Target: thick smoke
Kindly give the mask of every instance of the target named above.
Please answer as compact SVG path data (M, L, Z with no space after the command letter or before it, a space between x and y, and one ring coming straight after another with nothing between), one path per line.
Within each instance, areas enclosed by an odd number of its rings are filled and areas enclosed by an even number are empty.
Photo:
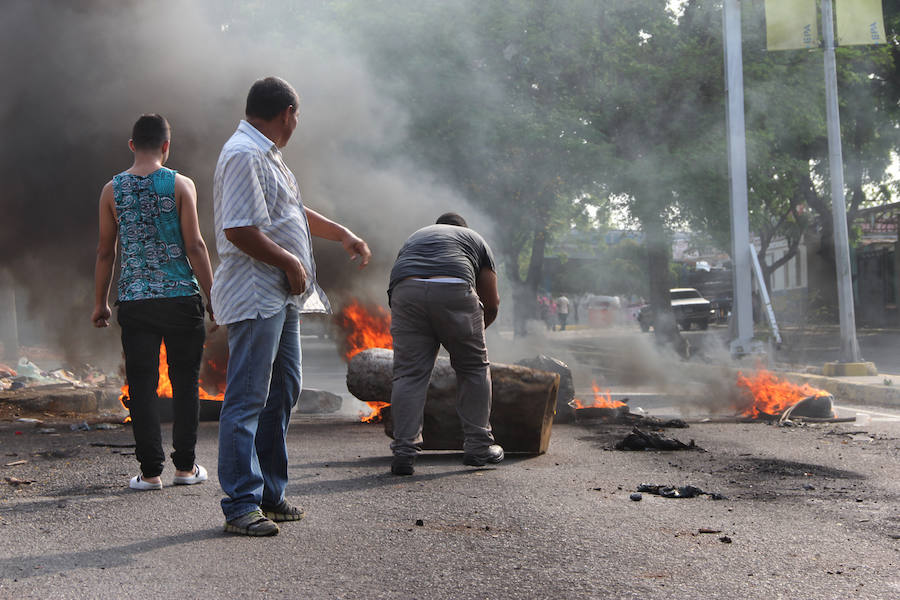
M336 243L317 244L319 280L336 301L346 294L363 295L385 304L388 270L404 238L448 209L463 212L483 231L484 218L474 213L464 198L433 182L432 177L393 157L389 149L403 138L405 108L378 94L361 55L330 31L298 30L291 39L258 31L237 31L230 24L230 11L243 10L236 4L213 1L125 2L33 2L26 0L6 2L0 29L1 70L6 92L0 96L0 117L5 135L0 168L5 184L0 200L5 218L0 223L0 266L12 270L18 287L20 320L26 324L22 341L61 346L69 363L118 361L118 341L112 331L95 331L88 322L93 302L93 266L97 237L97 201L101 187L116 173L129 167L132 158L127 146L131 125L142 112L160 112L173 124L173 138L169 166L194 179L198 188L201 225L215 265L211 188L214 165L221 147L241 119L247 91L254 80L267 75L280 75L292 83L301 95L301 123L284 156L300 180L304 200L309 206L345 224L367 240L375 255L371 266L359 273Z

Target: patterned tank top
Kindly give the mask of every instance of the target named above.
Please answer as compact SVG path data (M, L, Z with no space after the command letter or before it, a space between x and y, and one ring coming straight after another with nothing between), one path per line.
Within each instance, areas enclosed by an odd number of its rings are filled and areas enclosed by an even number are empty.
M118 302L155 298L181 297L199 294L199 286L186 256L174 191L176 170L162 168L150 174L143 176L122 172L112 179L121 251Z

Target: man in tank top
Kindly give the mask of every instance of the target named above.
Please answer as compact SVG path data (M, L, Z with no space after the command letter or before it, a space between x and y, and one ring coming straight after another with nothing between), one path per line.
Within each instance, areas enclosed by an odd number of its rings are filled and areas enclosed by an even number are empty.
M198 379L205 338L204 313L200 290L209 298L213 277L207 250L199 229L195 182L165 167L170 145L170 126L160 114L143 114L135 123L129 145L134 154L134 164L105 185L100 195L99 238L95 271L95 305L91 319L95 327L108 327L111 311L108 302L117 245L121 247L120 274L118 282L117 305L128 387L128 403L141 473L130 480L129 486L136 490L161 490L165 456L162 445L157 394L160 346L164 341L173 393L173 441L174 485L192 485L207 480L207 470L194 462L199 414ZM214 312L207 303L211 320Z

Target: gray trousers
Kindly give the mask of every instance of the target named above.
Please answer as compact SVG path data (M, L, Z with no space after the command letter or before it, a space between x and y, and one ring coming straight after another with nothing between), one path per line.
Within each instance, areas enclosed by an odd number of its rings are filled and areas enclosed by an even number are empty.
M415 456L421 449L424 408L429 383L440 345L446 347L457 378L457 411L464 432L464 452L477 452L494 443L489 420L491 405L491 379L484 334L483 308L475 291L466 283L442 283L407 279L396 285L392 293L391 306L394 359L391 403L394 437L391 447L395 455Z

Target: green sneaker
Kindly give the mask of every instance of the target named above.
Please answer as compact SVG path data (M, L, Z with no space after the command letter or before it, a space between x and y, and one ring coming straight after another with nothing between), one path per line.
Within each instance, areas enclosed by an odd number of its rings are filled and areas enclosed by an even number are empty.
M279 528L277 524L264 516L260 510L255 510L230 521L226 521L224 528L224 532L243 535L260 537L265 536L273 536L279 534Z
M282 500L282 502L275 506L262 506L262 512L267 518L275 522L298 521L302 519L305 515L302 507L292 505L286 500Z

